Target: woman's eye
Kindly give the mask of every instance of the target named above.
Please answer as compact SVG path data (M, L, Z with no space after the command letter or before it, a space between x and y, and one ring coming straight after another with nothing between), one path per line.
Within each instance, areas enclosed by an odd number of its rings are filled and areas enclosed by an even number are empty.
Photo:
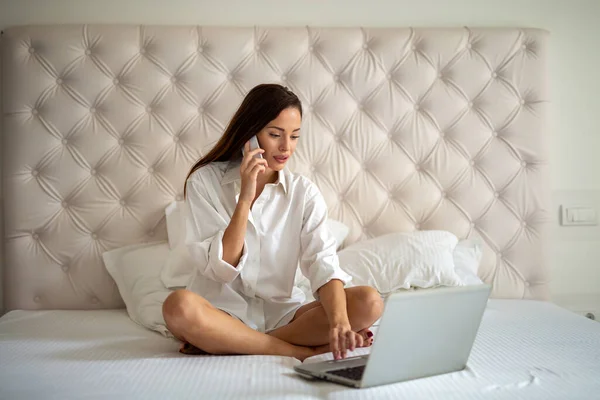
M270 136L275 138L279 138L280 136L280 135L272 133L270 133Z
M295 140L299 139L299 136L293 136L291 137L294 141Z

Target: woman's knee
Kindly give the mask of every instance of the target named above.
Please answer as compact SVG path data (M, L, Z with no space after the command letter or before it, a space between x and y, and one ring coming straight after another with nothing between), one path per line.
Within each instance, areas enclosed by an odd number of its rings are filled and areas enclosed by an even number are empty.
M201 313L202 304L204 299L192 292L184 289L173 291L165 300L162 307L163 316L168 328L180 331L181 327L189 325L192 320L198 319Z
M357 318L365 321L371 324L381 317L383 310L384 304L380 295L376 289L368 286L358 286L347 290L348 305L349 311L353 313Z

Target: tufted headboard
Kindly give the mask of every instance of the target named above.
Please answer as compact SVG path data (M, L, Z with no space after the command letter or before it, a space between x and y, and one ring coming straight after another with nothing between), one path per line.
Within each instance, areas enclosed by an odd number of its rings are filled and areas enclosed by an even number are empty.
M2 37L4 229L5 302L7 309L112 308L124 305L100 258L104 251L129 244L166 239L164 207L182 196L183 182L190 166L215 143L247 91L260 82L283 82L301 98L305 109L302 139L289 169L308 176L321 188L332 217L352 227L346 244L395 231L445 229L463 238L480 237L485 249L479 276L493 285L493 297L547 299L544 233L549 215L547 167L547 32L535 29L285 28L245 28L180 26L64 25L7 28Z

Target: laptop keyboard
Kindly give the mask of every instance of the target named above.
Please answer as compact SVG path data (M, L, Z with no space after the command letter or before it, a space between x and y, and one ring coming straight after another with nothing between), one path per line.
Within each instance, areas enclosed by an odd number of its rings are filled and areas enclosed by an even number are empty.
M361 366L348 368L330 371L327 371L328 373L346 378L353 380L359 380L361 379L365 369L366 365Z

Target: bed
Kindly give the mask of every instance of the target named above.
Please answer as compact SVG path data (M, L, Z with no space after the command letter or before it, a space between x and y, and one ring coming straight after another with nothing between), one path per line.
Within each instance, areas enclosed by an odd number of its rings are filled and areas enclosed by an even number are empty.
M545 249L549 244L546 232L550 220L548 166L548 31L522 28L300 28L96 25L12 26L2 35L3 289L6 312L0 319L0 398L402 398L591 398L600 391L600 325L550 303ZM466 370L363 391L299 378L292 371L298 360L285 357L247 356L185 356L177 353L179 343L130 320L118 289L103 264L102 253L136 243L166 241L165 206L182 198L183 181L190 165L213 145L247 90L261 82L280 82L296 92L304 104L303 138L289 168L314 180L326 198L331 216L351 227L345 245L397 231L446 230L461 238L478 238L484 247L478 276L492 287L492 293ZM327 353L304 361L311 362L330 357Z

